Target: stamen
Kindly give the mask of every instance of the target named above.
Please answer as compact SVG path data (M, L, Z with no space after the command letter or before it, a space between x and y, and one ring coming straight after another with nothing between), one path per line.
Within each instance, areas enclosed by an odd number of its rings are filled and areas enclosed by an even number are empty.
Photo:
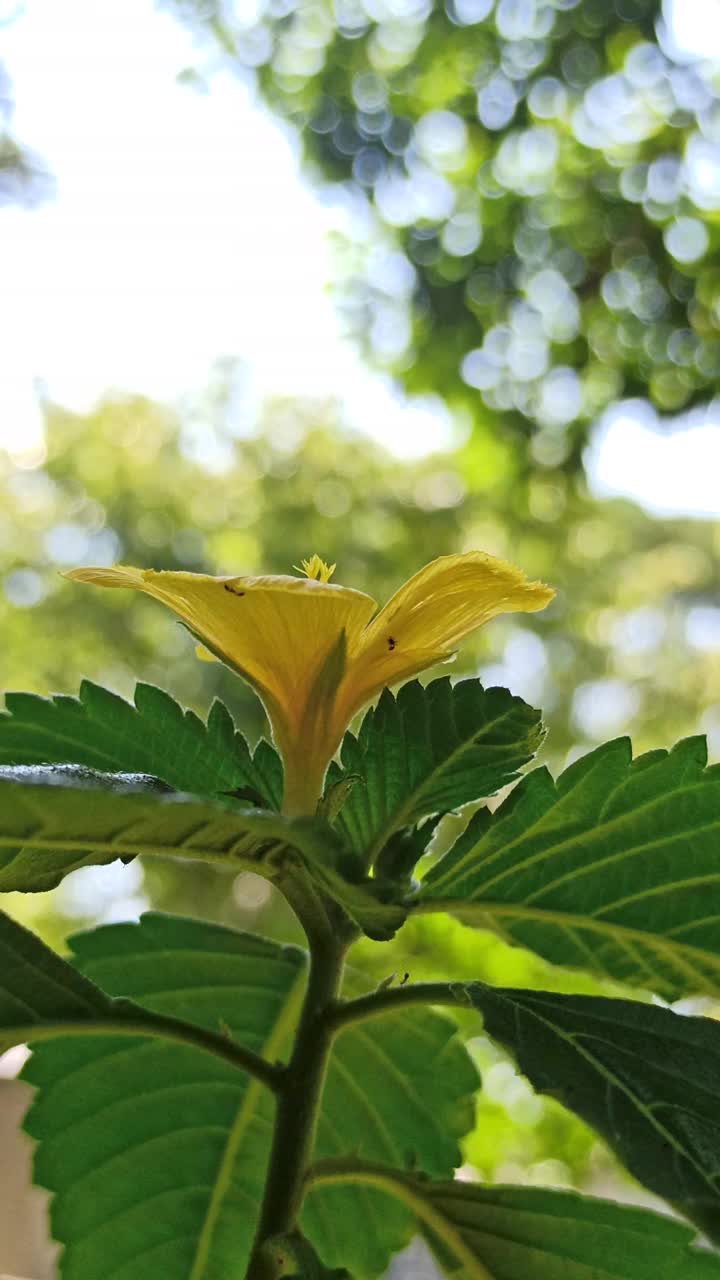
M301 566L294 565L293 567L299 572L304 574L311 579L317 580L323 583L328 582L334 572L336 564L328 565L315 553L311 558L302 560Z

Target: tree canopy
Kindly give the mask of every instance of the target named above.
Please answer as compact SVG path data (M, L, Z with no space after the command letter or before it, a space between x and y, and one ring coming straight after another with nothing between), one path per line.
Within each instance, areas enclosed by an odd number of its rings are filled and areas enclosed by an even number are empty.
M477 425L490 425L520 451L529 436L534 461L577 466L588 424L618 397L647 396L660 413L671 414L711 398L720 372L720 278L714 259L720 198L720 74L717 63L683 57L656 0L345 0L307 4L292 0L242 7L195 0L169 0L170 6L237 66L253 70L270 107L299 128L310 173L347 214L339 255L340 303L350 326L375 360L392 369L408 390L437 393Z

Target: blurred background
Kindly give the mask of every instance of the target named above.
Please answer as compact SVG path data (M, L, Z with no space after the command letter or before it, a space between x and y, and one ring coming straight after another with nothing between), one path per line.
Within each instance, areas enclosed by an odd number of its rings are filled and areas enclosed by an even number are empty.
M221 666L197 663L185 632L146 599L75 588L57 576L64 567L115 562L226 573L284 572L312 551L338 563L337 579L383 598L432 556L475 547L507 557L559 589L548 612L499 620L466 646L454 670L507 686L547 712L546 760L557 769L606 738L631 731L638 751L702 731L720 757L720 405L714 400L720 363L720 0L165 0L0 0L0 610L4 688L73 693L85 675L128 697L138 678L157 683L202 714L219 695L251 739L265 731L255 698ZM462 1028L485 1079L476 1128L464 1150L468 1177L565 1185L634 1198L599 1142L551 1102L539 1099L469 1020ZM68 934L100 922L135 918L150 905L290 938L294 925L263 881L139 864L76 872L56 892L3 904L60 950ZM358 948L357 960L376 969L578 990L598 989L449 920L424 920L386 947ZM26 1102L17 1050L0 1061L0 1270L40 1280L54 1274L41 1194L29 1191L28 1145L11 1135ZM426 1263L416 1255L393 1272L421 1277Z

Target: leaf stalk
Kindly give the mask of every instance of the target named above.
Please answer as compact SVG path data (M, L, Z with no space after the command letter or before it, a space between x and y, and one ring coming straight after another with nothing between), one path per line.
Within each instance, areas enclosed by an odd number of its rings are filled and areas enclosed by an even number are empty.
M384 988L350 1000L336 1000L326 1014L326 1023L333 1038L347 1026L392 1012L399 1008L415 1005L464 1005L469 1003L464 990L465 984L461 982L427 982L389 988Z
M63 1020L21 1025L0 1030L0 1041L8 1047L14 1044L30 1044L61 1037L110 1036L134 1037L139 1036L159 1038L187 1044L210 1053L254 1077L276 1094L281 1090L285 1068L267 1061L226 1034L212 1031L170 1016L153 1013L125 999L116 999L111 1002L111 1014L99 1014L96 1020Z

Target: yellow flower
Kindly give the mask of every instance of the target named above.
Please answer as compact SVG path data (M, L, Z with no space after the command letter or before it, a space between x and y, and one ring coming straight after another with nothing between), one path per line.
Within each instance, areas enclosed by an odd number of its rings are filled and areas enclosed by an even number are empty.
M165 603L213 655L234 669L257 691L265 706L285 769L284 811L289 814L312 813L321 794L326 769L354 715L381 690L451 657L460 640L499 613L542 610L555 593L540 582L530 582L516 567L479 551L436 558L408 580L379 611L370 595L327 581L333 571L316 556L302 564L307 576L221 577L185 572L143 570L125 567L75 569L66 576L85 583L139 590Z

